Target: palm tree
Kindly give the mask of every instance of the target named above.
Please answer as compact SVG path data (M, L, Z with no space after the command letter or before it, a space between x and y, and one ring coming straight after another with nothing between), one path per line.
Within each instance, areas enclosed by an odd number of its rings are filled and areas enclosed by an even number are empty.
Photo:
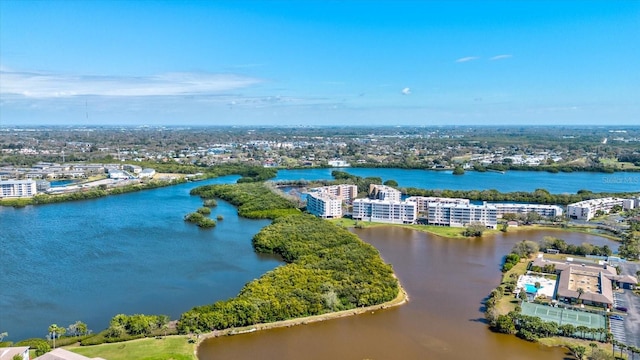
M624 343L620 342L618 343L618 347L620 350L620 356L622 359L622 355L623 351L627 349L627 347Z
M613 338L613 334L610 332L606 331L606 333L605 338L606 342L610 342L614 341Z
M580 302L580 298L582 294L583 295L585 291L582 287L579 287L577 290L578 295L577 300L577 302Z
M582 334L581 338L585 338L585 332L589 331L589 328L583 325L579 325L581 326L577 326L576 330L580 332Z
M64 327L60 327L55 324L53 324L49 326L48 330L51 335L51 338L53 343L53 347L55 350L55 339L60 336L61 336L65 333L66 329Z
M595 343L591 342L590 344L589 342L589 345L592 349L591 356L593 357L594 352L598 345Z
M4 338L8 336L8 332L3 332L1 333L0 334L0 342L2 342Z

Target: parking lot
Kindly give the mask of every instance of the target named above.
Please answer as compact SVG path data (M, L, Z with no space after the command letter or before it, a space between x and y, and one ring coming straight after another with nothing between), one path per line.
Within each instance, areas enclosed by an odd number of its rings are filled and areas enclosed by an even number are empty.
M613 335L614 339L619 342L626 344L631 344L627 342L625 324L626 316L622 315L614 315L609 318L610 322L610 330ZM623 294L614 293L614 306L626 306L624 301L622 300Z
M633 294L632 290L625 290L618 292L614 292L614 306L622 306L628 309L626 315L622 314L623 320L619 320L611 319L611 330L615 339L631 346L640 347L640 297ZM623 274L630 274L635 275L636 271L640 270L640 263L620 263L623 270Z

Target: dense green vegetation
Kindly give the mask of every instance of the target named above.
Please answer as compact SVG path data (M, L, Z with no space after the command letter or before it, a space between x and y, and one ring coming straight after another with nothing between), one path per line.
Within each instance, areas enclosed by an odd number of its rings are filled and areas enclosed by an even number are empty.
M241 183L243 184L208 185L195 188L190 191L191 195L198 195L204 199L207 199L216 197L225 200L238 207L238 212L240 216L256 219L274 219L278 217L292 214L301 213L296 209L295 204L279 195L262 183Z
M207 215L211 214L211 209L207 207L201 207L197 209L197 213L199 213L203 215Z
M540 251L545 251L548 249L554 249L559 251L560 253L565 254L583 256L587 255L606 256L612 255L612 251L606 244L601 247L587 243L583 243L582 245L577 245L567 244L564 240L546 235L540 243Z
M397 295L399 288L390 266L383 262L376 249L365 243L348 231L325 221L301 213L292 202L275 193L267 184L243 184L232 185L209 185L193 189L191 194L205 198L219 197L237 206L239 214L246 217L275 219L273 223L260 231L252 240L256 252L278 254L289 264L280 267L247 284L235 298L195 308L183 314L178 325L180 332L207 331L289 319L378 304L391 300Z
M596 193L586 190L581 190L574 194L552 194L544 189L537 189L533 192L526 192L522 191L506 193L502 193L496 190L431 190L415 188L402 188L402 192L410 196L431 196L453 198L465 198L476 201L502 201L531 203L564 205L585 200L608 197L626 197L629 195L639 194L637 193Z
M31 198L7 199L0 199L0 206L4 206L23 207L27 205L37 205L99 198L109 195L114 195L167 186L185 182L187 180L181 178L168 181L149 181L110 188L99 187L66 194L51 195L47 194L38 194ZM238 183L260 182L275 177L277 173L276 169L240 164L228 164L209 167L200 167L191 165L152 163L140 163L140 165L147 167L153 167L160 172L167 172L185 174L191 174L202 173L204 178L210 178L234 174L238 174L242 176ZM213 202L204 206L215 206L215 202Z
M31 198L5 199L0 200L0 205L5 206L11 206L20 207L28 205L36 205L56 203L71 201L94 199L110 195L120 194L173 185L185 182L183 178L169 181L151 181L104 189L99 187L83 191L79 191L71 193L54 195L46 194L37 194Z
M288 264L280 267L247 284L235 298L195 308L183 314L178 325L181 332L189 332L195 329L207 331L308 316L378 304L392 300L397 295L399 288L390 266L384 263L375 248L363 242L353 234L332 224L309 215L298 214L279 218L256 235L252 241L257 252L279 254Z
M202 228L212 228L216 226L216 222L214 220L207 217L200 212L198 210L197 212L193 212L186 215L184 219L188 222L193 223L197 225Z
M165 315L154 315L136 314L132 315L118 314L111 319L109 327L101 332L85 338L80 343L84 346L127 341L152 336L163 336L176 333L175 329L170 329L168 325L170 318Z
M138 164L143 167L154 168L157 172L167 173L190 174L202 174L202 178L212 178L229 175L241 175L242 177L237 183L250 182L260 182L274 178L277 174L277 170L272 168L265 168L261 166L255 166L238 162L239 163L230 163L213 166L208 166L188 165L176 163L142 162Z
M466 227L462 233L463 236L470 237L481 237L486 229L487 229L483 224L477 223L479 224L470 224L470 225Z
M640 222L636 219L628 219L629 229L621 237L621 244L618 250L619 255L628 259L640 259ZM637 215L640 211L636 209L631 212L632 213L627 215L630 216Z

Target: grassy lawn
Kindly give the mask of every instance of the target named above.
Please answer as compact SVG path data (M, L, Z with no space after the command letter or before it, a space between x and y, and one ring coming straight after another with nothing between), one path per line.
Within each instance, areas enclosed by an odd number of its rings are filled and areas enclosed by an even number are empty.
M600 158L600 163L608 167L612 167L616 169L634 169L639 168L633 164L634 163L626 162L619 162L617 159L613 158Z
M596 344L598 349L610 355L612 354L612 345L608 343L604 343L596 341L556 336L557 337L541 338L536 341L542 345L555 347L556 346L562 346L567 347L580 345L586 347L586 355L591 355L593 351L589 344L594 343ZM616 350L616 355L619 355L619 350Z
M118 343L104 344L92 346L71 346L66 349L79 354L90 357L100 357L104 359L111 360L139 359L144 360L192 360L196 359L194 353L196 346L188 341L188 336L181 335L175 336L168 336L161 339L148 338Z
M385 226L392 226L401 227L418 231L425 232L444 237L451 238L469 238L462 235L462 232L466 229L462 228L439 226L423 225L401 224L382 223L363 221L357 221L353 219L342 218L338 219L328 220L339 226L349 228L353 227L366 228ZM484 234L489 234L498 233L498 230L486 230Z
M495 308L498 314L506 314L514 310L519 303L519 300L512 294L506 294L497 301ZM517 277L525 273L530 260L522 260L511 269L507 272L503 274L502 283L500 284L504 284L510 280L510 275L513 274L518 275L514 278L517 280Z

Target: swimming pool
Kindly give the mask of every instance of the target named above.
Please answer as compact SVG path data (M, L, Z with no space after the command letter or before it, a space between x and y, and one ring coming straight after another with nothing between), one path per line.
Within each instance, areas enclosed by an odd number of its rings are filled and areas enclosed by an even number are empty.
M534 284L524 284L525 286L525 291L528 293L536 293L538 289L536 288Z

